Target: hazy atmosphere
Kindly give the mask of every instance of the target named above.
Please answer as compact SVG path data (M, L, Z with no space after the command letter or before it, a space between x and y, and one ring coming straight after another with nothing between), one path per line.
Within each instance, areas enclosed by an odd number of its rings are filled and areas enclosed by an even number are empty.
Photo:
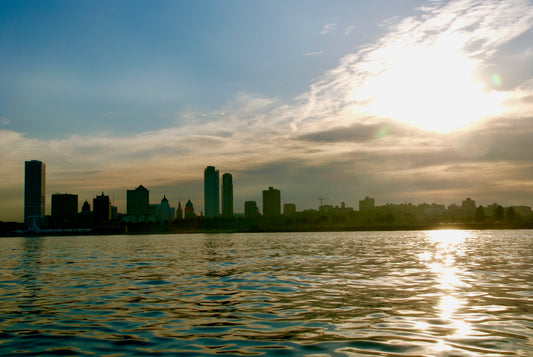
M50 195L59 192L78 193L80 205L104 191L122 213L126 205L126 191L141 184L150 190L150 200L157 204L165 194L173 206L190 198L199 213L203 208L203 170L208 164L233 175L235 212L242 212L245 200L261 201L261 191L271 186L281 190L281 202L295 202L298 210L318 207L320 195L330 204L354 206L365 196L374 196L377 205L389 202L459 202L469 195L480 204L533 205L533 0L483 1L383 1L242 1L48 1L44 2L0 1L0 220L22 220L24 199L24 160L39 160L46 163L46 214L50 213Z

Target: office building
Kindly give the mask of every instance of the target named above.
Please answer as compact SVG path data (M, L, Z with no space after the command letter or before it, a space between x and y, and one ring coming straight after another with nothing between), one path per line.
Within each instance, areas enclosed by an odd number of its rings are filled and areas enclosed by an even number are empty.
M109 196L105 196L102 191L102 194L93 199L93 219L95 224L99 224L109 222L111 218L111 205L110 201Z
M157 223L168 223L173 220L174 220L175 214L175 208L171 207L170 208L169 202L165 194L163 198L160 203L161 204L156 205L152 205L154 206L154 214L153 221Z
M360 200L359 203L359 211L363 213L366 212L373 210L375 207L375 202L374 198L371 198L367 196L364 200Z
M204 172L204 204L205 216L209 218L212 217L218 217L220 214L219 181L219 171L215 170L215 166L207 166Z
M222 177L222 217L229 218L233 217L233 190L232 175L229 173L225 173Z
M64 226L71 225L74 223L76 216L78 212L78 195L74 194L53 194L51 198L51 214L54 221L58 226Z
M281 209L280 190L269 187L269 190L263 190L263 217L275 217L281 215Z
M296 214L296 205L293 203L286 203L285 205L284 203L283 214L286 215L292 215Z
M469 197L462 201L462 204L461 206L463 217L468 218L474 218L475 216L476 206L476 202Z
M24 204L24 222L29 223L32 217L45 215L45 186L46 166L43 162L35 160L25 161L25 181Z
M149 213L149 190L140 184L135 190L127 190L127 215L138 216L143 216Z
M245 214L245 219L253 219L258 217L259 215L259 213L256 201L246 201L245 203L244 212L245 210L244 216Z

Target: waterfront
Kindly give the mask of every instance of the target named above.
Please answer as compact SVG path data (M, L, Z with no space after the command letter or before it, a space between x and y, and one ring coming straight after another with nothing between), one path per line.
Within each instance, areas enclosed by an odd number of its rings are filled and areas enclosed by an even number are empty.
M0 238L0 354L49 355L298 355L342 356L383 355L486 356L533 355L533 230L474 231L444 230L438 231L224 234L87 236L79 237Z

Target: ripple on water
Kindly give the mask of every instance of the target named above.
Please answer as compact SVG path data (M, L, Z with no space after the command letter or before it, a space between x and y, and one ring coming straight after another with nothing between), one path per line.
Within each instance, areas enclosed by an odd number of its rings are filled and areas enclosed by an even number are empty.
M529 231L447 231L436 234L429 232L314 233L82 237L3 238L0 250L0 353L4 355L216 355L285 355L342 356L381 355L399 356L456 355L460 356L533 355L533 294L528 283L533 281L533 233Z

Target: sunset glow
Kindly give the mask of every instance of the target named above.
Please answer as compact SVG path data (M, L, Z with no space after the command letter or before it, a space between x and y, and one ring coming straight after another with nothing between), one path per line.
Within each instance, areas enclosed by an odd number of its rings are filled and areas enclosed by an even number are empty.
M54 11L10 1L0 2L0 12L10 19L0 25L0 174L2 178L0 220L19 221L23 213L23 176L25 160L40 160L47 164L47 194L62 192L79 194L81 203L104 191L110 194L120 213L126 209L126 191L143 184L157 197L167 196L173 206L190 198L202 210L202 171L208 164L235 174L235 205L241 212L247 200L260 200L260 190L271 185L281 188L286 202L295 202L298 210L317 208L317 196L329 197L328 204L356 207L358 200L372 194L380 204L403 202L429 202L456 203L469 196L485 206L494 202L530 206L533 187L525 158L531 157L528 144L533 134L533 70L533 3L529 0L489 1L409 1L391 0L385 8L373 2L339 0L327 5L321 2L217 1L205 0L206 7L194 2L114 2L66 3L52 0ZM50 199L46 199L46 212L51 212Z
M466 57L457 42L445 39L433 45L410 48L397 48L390 52L394 59L389 67L355 92L372 99L368 110L373 114L411 124L424 129L442 132L448 132L465 126L484 117L497 115L500 111L500 104L505 96L499 93L485 91L482 84L474 78L478 63L476 60Z

